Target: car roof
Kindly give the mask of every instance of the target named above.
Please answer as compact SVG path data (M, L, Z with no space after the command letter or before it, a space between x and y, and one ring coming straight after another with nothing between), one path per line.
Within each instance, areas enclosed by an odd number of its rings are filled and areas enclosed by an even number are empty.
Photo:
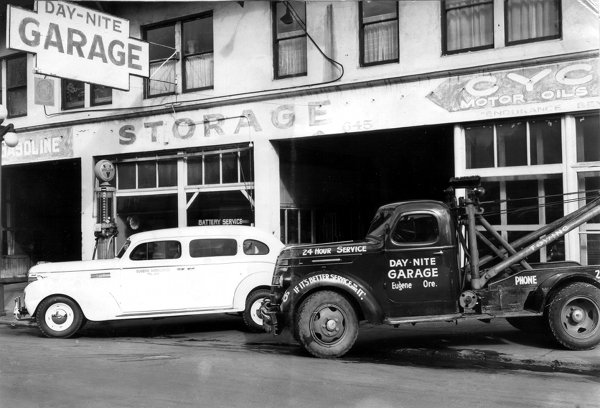
M137 233L130 236L131 241L135 241L159 238L173 238L196 237L221 237L244 238L258 238L266 240L274 240L279 241L275 236L255 227L247 226L235 226L197 226L173 228L161 229Z

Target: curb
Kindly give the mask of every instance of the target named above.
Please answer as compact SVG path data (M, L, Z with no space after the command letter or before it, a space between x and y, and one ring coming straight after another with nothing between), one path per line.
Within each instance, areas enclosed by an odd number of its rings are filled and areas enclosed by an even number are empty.
M549 360L521 357L517 355L510 355L489 350L480 350L464 349L460 350L448 349L435 350L431 349L404 348L391 352L402 361L421 364L426 363L436 366L442 367L451 365L454 366L468 364L473 365L473 363L479 364L482 369L498 368L521 369L532 371L547 372L558 372L589 375L600 376L600 365L596 364L586 364L582 362L562 360Z

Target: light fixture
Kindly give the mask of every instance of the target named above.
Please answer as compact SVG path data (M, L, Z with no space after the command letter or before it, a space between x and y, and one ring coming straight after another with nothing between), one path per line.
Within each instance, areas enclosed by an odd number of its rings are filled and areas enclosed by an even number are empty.
M284 15L280 18L280 21L285 24L288 25L292 24L294 21L294 20L290 12L289 6L286 3L286 11Z

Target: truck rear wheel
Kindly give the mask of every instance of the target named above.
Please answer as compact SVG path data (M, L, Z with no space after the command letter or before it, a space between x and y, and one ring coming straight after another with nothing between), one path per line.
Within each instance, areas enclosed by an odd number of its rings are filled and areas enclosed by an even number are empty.
M354 309L348 300L338 293L331 291L318 291L305 299L298 309L295 319L295 330L298 340L307 351L314 356L322 358L332 358L339 357L348 352L353 345L358 334L358 320Z
M570 284L559 291L551 301L548 310L548 321L551 332L556 340L565 347L572 350L582 350L594 348L600 341L600 289L590 284L580 282Z

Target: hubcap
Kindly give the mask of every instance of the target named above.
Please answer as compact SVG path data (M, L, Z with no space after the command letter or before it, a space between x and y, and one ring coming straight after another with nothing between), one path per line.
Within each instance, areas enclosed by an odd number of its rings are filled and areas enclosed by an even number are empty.
M258 312L264 299L262 298L257 300L251 305L250 311L250 315L255 324L262 326L263 322L263 319L259 316Z
M578 297L570 300L564 307L561 316L561 323L566 332L571 336L578 339L585 339L593 335L599 329L600 319L600 310L594 301L583 297Z
M73 324L74 318L74 313L72 308L68 305L64 303L55 303L48 308L45 314L45 322L49 328L55 331L63 331L68 329Z
M312 314L310 327L311 335L315 340L323 345L332 345L339 341L344 335L346 328L345 324L346 320L346 317L343 311L333 305L325 305Z

